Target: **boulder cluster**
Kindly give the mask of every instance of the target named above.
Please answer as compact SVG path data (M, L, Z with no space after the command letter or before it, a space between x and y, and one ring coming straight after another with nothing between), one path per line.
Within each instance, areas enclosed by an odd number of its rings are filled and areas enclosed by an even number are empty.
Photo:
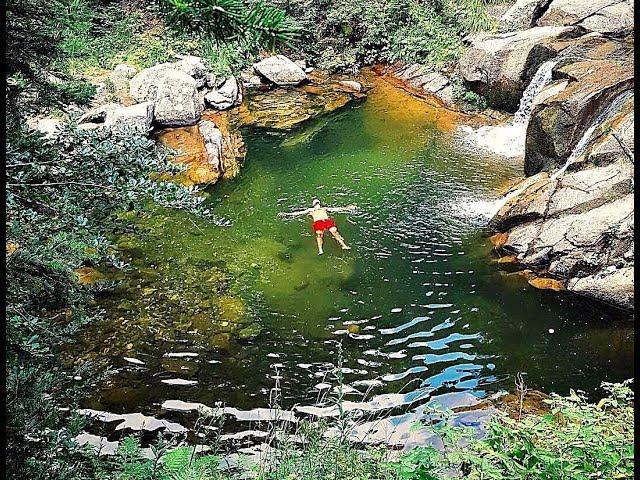
M524 172L527 178L513 188L509 199L492 220L492 226L499 232L493 239L498 248L512 254L519 264L557 281L566 289L625 309L633 309L634 289L633 197L634 141L633 5L625 0L518 0L503 16L500 23L502 33L478 35L470 39L470 47L459 61L459 71L469 87L485 95L490 106L515 111L523 92L541 65L549 60L554 62L551 80L535 98L526 133Z
M139 71L126 64L117 65L98 90L97 101L101 104L82 115L78 122L80 128L136 131L145 135L155 127L162 129L194 127L176 136L185 144L184 137L194 134L199 138L195 143L192 138L185 143L198 144L197 152L184 152L178 161L188 164L189 168L185 179L186 183L212 183L225 174L237 171L236 158L244 155L244 146L237 131L230 132L228 119L225 115L202 117L206 109L222 112L241 105L243 100L243 88L278 86L296 86L307 81L307 73L312 70L281 55L276 55L259 61L239 79L232 76L218 78L208 70L202 58L194 56L180 56L178 61L159 64ZM115 97L119 101L103 103L105 99Z

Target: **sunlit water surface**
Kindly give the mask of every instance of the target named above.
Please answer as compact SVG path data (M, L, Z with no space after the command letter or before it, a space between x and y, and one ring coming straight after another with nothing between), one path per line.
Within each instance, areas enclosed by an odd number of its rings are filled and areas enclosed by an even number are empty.
M107 384L100 385L86 406L118 413L140 412L190 423L178 413L166 411L162 403L175 400L248 409L267 406L277 366L284 408L320 404L336 381L328 373L337 362L337 344L342 341L344 382L355 390L347 398L367 401L381 394L403 392L390 402L398 412L447 392L467 392L481 398L501 389L512 389L516 372L525 372L528 387L566 394L570 387L593 393L602 380L614 381L633 376L633 328L628 318L572 295L533 289L524 278L499 267L484 228L485 218L474 216L473 205L494 198L506 182L519 176L522 168L518 161L461 151L453 142L453 117L378 81L365 102L286 134L256 130L244 132L249 154L239 178L214 187L209 203L215 215L230 222L228 227L217 227L179 212L160 211L148 222L147 240L136 251L139 269L164 264L197 272L187 280L176 275L175 291L189 291L200 302L216 298L199 276L200 265L221 264L235 277L234 292L243 299L261 332L257 337L214 348L191 342L190 327L174 316L172 306L156 305L156 321L175 333L168 340L140 316L117 312L118 294L107 295L102 301L109 319L93 328L83 344L102 352L119 371ZM344 252L328 237L324 256L318 257L309 218L283 221L276 214L308 206L315 195L328 205L358 204L357 214L335 214L339 230L353 249ZM109 348L114 341L130 342L124 352ZM134 328L139 334L123 340Z

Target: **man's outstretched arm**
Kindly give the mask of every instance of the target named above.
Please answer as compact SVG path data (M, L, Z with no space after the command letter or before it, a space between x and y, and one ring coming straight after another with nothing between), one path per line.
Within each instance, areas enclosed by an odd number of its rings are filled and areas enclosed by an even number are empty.
M357 206L352 204L344 207L330 207L325 209L329 212L353 212L357 210Z
M295 217L309 214L312 210L311 208L308 208L303 210L285 213L286 212L280 212L277 216L283 217L287 217L291 218Z

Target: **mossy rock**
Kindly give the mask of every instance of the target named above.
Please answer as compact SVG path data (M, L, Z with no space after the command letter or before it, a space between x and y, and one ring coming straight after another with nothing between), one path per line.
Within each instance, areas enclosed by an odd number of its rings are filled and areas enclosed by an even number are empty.
M248 320L247 309L243 300L237 297L226 295L224 295L216 298L215 303L219 319L225 321L232 323L246 323Z
M253 338L259 335L262 331L262 327L257 323L253 323L248 326L240 330L237 335L239 339L246 339Z
M360 332L360 328L358 325L354 324L350 324L347 328L348 333L352 334L356 334Z
M229 350L231 337L229 333L220 333L215 335L210 339L208 343L210 347L221 350Z

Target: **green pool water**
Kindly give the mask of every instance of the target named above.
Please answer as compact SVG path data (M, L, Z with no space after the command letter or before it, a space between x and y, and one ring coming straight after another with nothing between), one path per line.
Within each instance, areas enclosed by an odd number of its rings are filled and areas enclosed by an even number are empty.
M155 271L141 288L110 293L101 299L108 319L92 329L83 344L119 370L106 385L99 385L87 406L122 413L138 411L158 415L166 399L225 405L245 409L267 406L277 367L285 407L315 404L332 381L326 373L337 361L337 343L342 342L344 382L354 388L353 398L403 391L406 405L448 392L467 391L481 398L501 389L512 389L516 372L524 372L528 387L566 394L571 387L593 395L601 381L617 381L633 376L633 325L628 316L568 294L533 289L523 277L498 266L485 230L486 218L474 214L480 205L495 198L501 185L521 174L520 163L465 150L458 145L448 115L378 81L366 101L286 133L255 129L243 131L248 150L247 160L238 178L212 187L207 205L224 226L217 226L181 213L160 209L143 221L148 231L132 250L137 270ZM243 300L236 307L252 330L241 340L232 335L217 342L195 342L194 328L220 319L175 306L181 301L200 306L215 301L218 294L208 282L218 269L228 273L229 297ZM316 195L327 205L358 204L358 213L334 215L341 233L354 249L343 252L332 239L326 238L325 255L318 257L309 219L282 220L277 213L306 207ZM145 304L143 299L159 289L157 284L170 285L172 293ZM162 381L178 378L192 383L179 385ZM121 360L135 357L145 365ZM199 315L197 324L189 315Z

